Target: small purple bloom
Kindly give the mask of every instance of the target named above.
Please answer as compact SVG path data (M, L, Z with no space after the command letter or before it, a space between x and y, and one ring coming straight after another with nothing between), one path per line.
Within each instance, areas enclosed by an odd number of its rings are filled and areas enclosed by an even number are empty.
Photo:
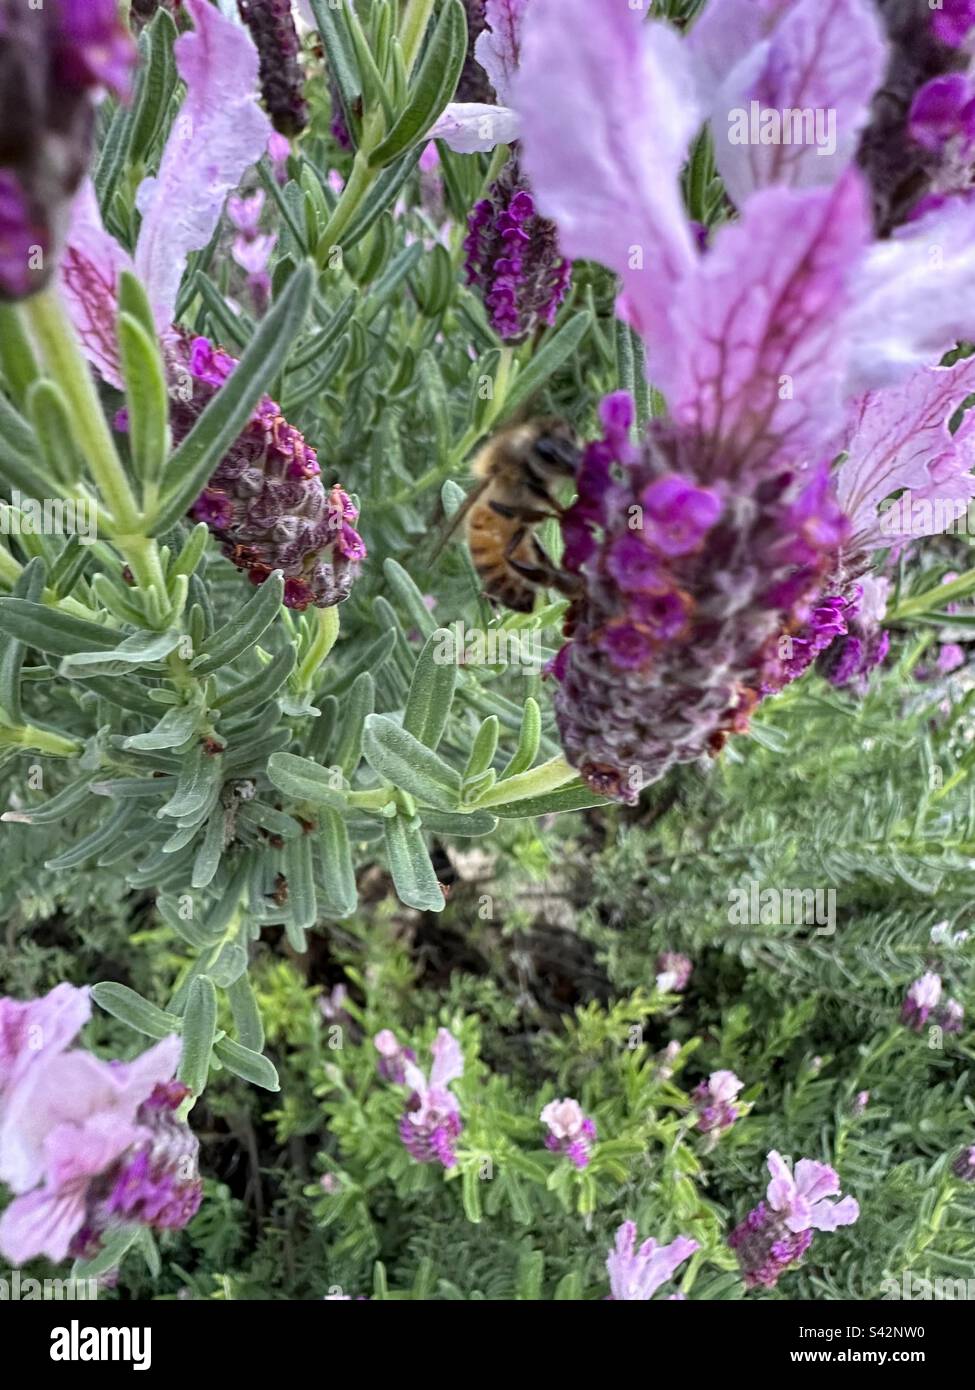
M966 1182L975 1182L975 1144L962 1150L953 1163L952 1170L957 1177Z
M932 30L941 42L953 48L961 47L975 23L975 0L942 0L937 8L933 8L930 18Z
M588 1166L591 1155L591 1147L597 1138L596 1127L592 1119L584 1114L578 1102L570 1098L549 1102L542 1110L540 1120L550 1129L544 1143L550 1151L563 1154L580 1170Z
M870 1090L861 1090L857 1095L853 1103L852 1112L855 1116L859 1117L866 1111L870 1098Z
M668 1245L659 1247L654 1239L647 1239L636 1249L637 1228L634 1222L626 1221L617 1230L614 1249L609 1253L606 1263L611 1291L609 1298L614 1301L648 1301L663 1284L672 1278L678 1267L700 1248L698 1241L680 1235Z
M731 1070L720 1070L711 1074L707 1082L700 1083L692 1093L697 1113L697 1127L703 1133L721 1132L731 1127L740 1116L741 1108L736 1102L737 1096L744 1084Z
M413 1050L402 1045L391 1030L385 1028L375 1035L373 1042L378 1054L377 1069L379 1074L384 1080L397 1084L403 1084L406 1079L406 1061L415 1062L416 1058Z
M693 971L693 964L688 956L677 952L663 952L658 955L656 962L656 988L663 993L681 993L686 989Z
M939 1004L943 988L940 976L930 971L912 983L908 990L902 1006L901 1021L904 1025L919 1033L924 1029L929 1017Z
M958 138L962 146L968 147L975 138L975 92L966 76L959 72L933 78L918 90L914 97L908 119L911 137L923 148L933 153L940 153L951 139Z
M685 478L672 474L657 480L644 489L641 495L644 512L642 535L646 543L667 557L681 556L695 550L718 519L722 510L720 498L714 490L697 487Z

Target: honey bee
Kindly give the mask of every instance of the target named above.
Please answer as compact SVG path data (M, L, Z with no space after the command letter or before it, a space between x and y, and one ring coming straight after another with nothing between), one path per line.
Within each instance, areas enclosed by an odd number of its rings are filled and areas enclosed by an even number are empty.
M547 518L560 516L563 510L550 491L556 483L575 477L580 455L574 432L566 422L546 417L512 425L492 437L476 456L471 469L476 485L450 522L450 534L463 524L473 563L482 582L485 596L517 612L531 612L537 587L549 586L570 594L578 587L574 578L556 567L534 534L534 528Z

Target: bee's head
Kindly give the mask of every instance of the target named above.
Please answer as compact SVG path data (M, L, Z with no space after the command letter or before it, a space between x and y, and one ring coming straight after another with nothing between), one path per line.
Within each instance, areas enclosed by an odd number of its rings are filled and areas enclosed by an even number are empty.
M554 481L568 477L575 478L581 456L575 432L567 422L557 419L546 419L539 422L532 441L531 453L533 468L546 479Z

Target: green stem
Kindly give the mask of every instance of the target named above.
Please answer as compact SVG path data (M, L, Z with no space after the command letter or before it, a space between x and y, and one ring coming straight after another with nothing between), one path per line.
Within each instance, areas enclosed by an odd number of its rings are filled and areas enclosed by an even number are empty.
M30 725L0 728L0 746L10 747L15 746L33 750L55 757L73 757L82 751L82 745L76 741L49 730Z
M24 405L29 387L39 375L38 365L22 320L15 307L8 304L0 304L0 368L8 385L15 404L21 409Z
M113 525L132 532L138 529L138 508L113 441L86 361L80 349L73 328L55 289L49 287L24 302L22 308L47 368L65 394L72 416L77 438L102 497L111 511Z
M368 150L371 146L364 132L363 147L356 153L349 179L318 242L316 250L316 260L320 268L326 268L332 248L339 244L341 235L358 209L379 171L368 166Z
M885 622L889 623L943 609L947 603L969 596L975 591L975 569L970 569L952 581L937 586L903 601L887 614Z
M315 674L327 658L338 637L340 624L337 606L314 610L314 620L317 630L307 653L300 665L296 674L296 683L299 690L309 690Z

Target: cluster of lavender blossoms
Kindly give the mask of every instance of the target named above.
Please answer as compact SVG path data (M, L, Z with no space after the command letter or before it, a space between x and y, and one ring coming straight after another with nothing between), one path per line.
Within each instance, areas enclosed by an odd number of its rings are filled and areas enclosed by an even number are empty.
M545 1138L545 1147L552 1152L565 1155L577 1169L582 1170L588 1166L591 1156L591 1149L597 1138L595 1122L584 1113L576 1100L567 1098L549 1102L541 1111L540 1120L549 1130Z
M656 988L663 993L682 993L688 986L693 970L693 964L689 957L681 953L668 951L659 953L655 965L656 973L655 982Z
M43 286L51 274L67 220L70 203L87 168L92 150L96 94L107 89L123 100L129 96L137 50L120 20L116 0L47 0L43 5L17 0L0 0L0 299L20 299Z
M637 1248L637 1227L633 1221L625 1221L616 1232L614 1249L609 1253L606 1263L611 1292L608 1298L612 1301L648 1301L664 1283L671 1279L679 1266L700 1248L698 1242L685 1236L679 1236L666 1246L659 1246L653 1238L647 1239ZM683 1294L678 1293L667 1296L672 1300L682 1300Z
M450 1083L462 1076L464 1068L463 1054L459 1043L447 1029L439 1028L431 1049L432 1062L429 1078L417 1067L413 1050L400 1045L391 1030L383 1030L373 1039L379 1056L377 1068L384 1080L408 1086L410 1091L399 1125L399 1134L406 1149L418 1163L440 1163L446 1170L456 1166L455 1143L463 1129L459 1101L448 1088Z
M829 1165L803 1158L796 1164L794 1176L787 1161L775 1150L766 1158L771 1179L766 1192L766 1199L751 1211L729 1236L728 1243L737 1255L746 1287L774 1287L783 1273L798 1263L809 1248L815 1230L830 1231L856 1222L859 1216L859 1204L849 1195L836 1202L827 1199L839 1196L840 1178Z
M928 1024L939 1027L943 1032L952 1034L961 1033L964 1021L964 1008L956 999L948 998L942 1004L943 983L939 975L929 971L911 984L904 999L901 1012L901 1022L914 1032L921 1033Z
M91 1014L88 991L63 983L42 998L24 1003L0 997L0 1179L16 1195L0 1219L0 1253L18 1265L43 1254L52 1260L91 1257L99 1250L107 1234L128 1224L161 1230L184 1227L199 1207L203 1189L197 1166L198 1142L177 1113L190 1092L173 1078L181 1047L177 1036L165 1038L131 1062L106 1062L70 1045Z
M877 241L870 187L856 160L892 53L873 0L787 0L759 8L748 0L710 0L686 37L611 0L533 0L522 17L512 99L519 121L519 161L540 214L554 221L566 257L598 260L621 276L620 314L645 341L648 377L665 397L669 411L637 441L631 404L617 394L602 403L603 436L585 452L576 502L564 516L565 567L577 581L562 648L554 664L556 713L565 753L594 791L628 803L672 766L715 754L730 733L745 732L756 704L813 664L835 684L859 690L888 649L877 592L869 593L874 553L892 544L879 525L881 504L904 491L926 500L967 500L975 491L967 426L951 435L947 423L972 389L972 359L941 369L943 353L975 332L975 200L950 195ZM703 122L711 123L717 167L740 215L702 243L684 207L680 176L691 139ZM749 143L734 138L733 114L763 108L822 109L836 116L836 138L827 149L812 142ZM909 541L946 525L944 519L901 538Z
M260 58L259 77L264 104L277 131L289 137L299 134L308 124L308 106L303 94L304 74L299 61L300 45L290 0L237 0L238 10L254 41Z
M123 270L134 270L145 284L166 355L171 382L171 423L174 439L180 441L234 369L237 361L202 337L191 338L172 323L186 256L209 242L229 194L233 194L245 172L269 146L270 127L254 96L259 58L247 33L203 0L185 0L195 28L175 41L176 63L188 89L156 176L146 179L136 195L143 217L133 257L103 227L92 182L86 180L76 198L61 269L61 287L82 347L102 377L113 386L122 387L116 332L118 277ZM324 484L316 452L284 418L276 402L264 395L190 512L206 523L220 541L225 555L256 584L280 568L285 578L285 604L295 609L332 606L347 598L366 550L354 526L359 512L338 483ZM269 249L255 228L260 205L238 197L228 207L232 223L244 224L262 257Z

